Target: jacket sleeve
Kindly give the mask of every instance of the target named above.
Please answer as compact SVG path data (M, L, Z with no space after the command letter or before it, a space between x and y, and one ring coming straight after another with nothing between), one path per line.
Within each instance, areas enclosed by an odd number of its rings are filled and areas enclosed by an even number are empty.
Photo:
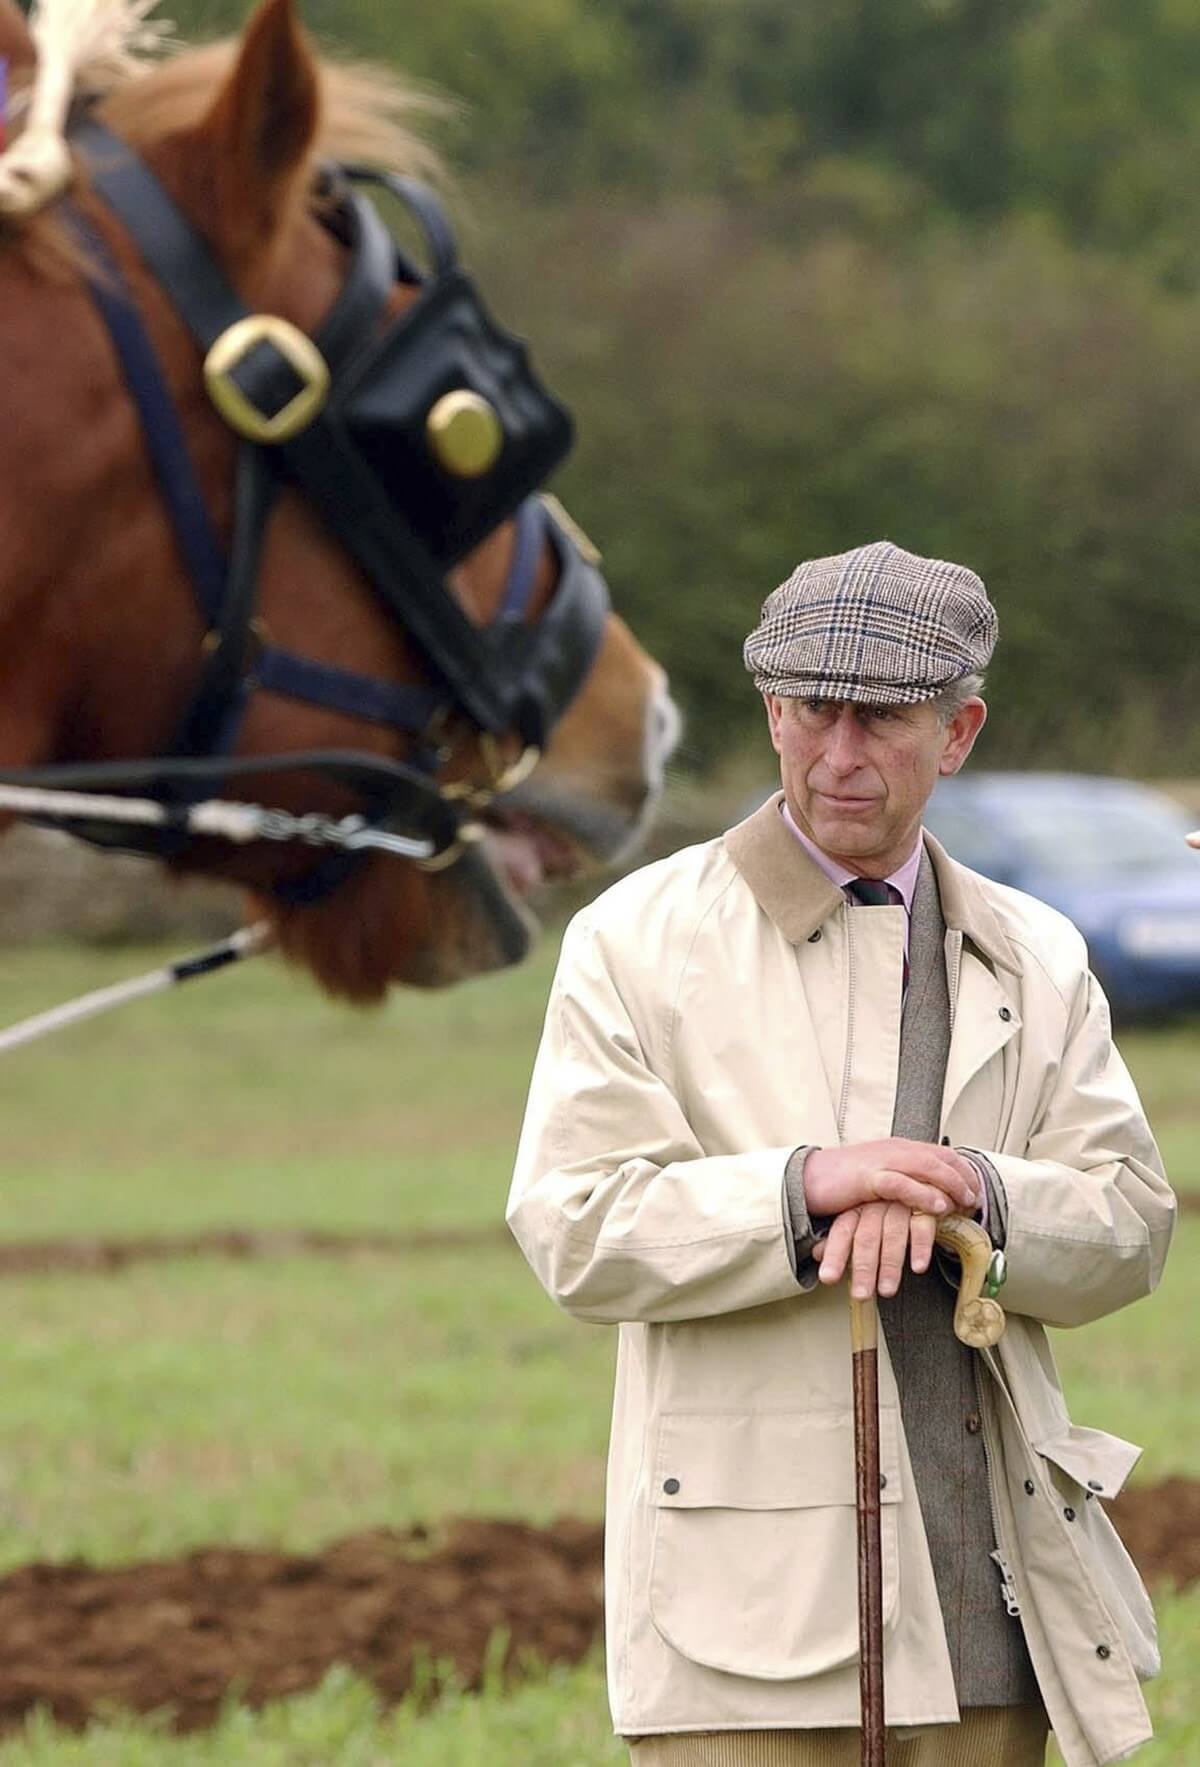
M1174 1223L1175 1202L1131 1077L1112 1041L1107 1001L1094 978L1084 967L1069 1002L1062 1057L1049 1074L1039 1115L1023 1156L987 1151L1003 1190L1008 1278L1000 1297L1004 1310L1025 1314L1051 1326L1079 1326L1151 1293L1159 1280Z
M507 1213L508 1223L550 1297L575 1316L598 1322L669 1322L721 1314L800 1295L785 1219L784 1171L796 1145L706 1157L673 1092L667 1072L666 1014L655 1010L658 978L648 977L635 990L650 997L651 1006L628 999L593 927L580 915L567 931L534 1070Z

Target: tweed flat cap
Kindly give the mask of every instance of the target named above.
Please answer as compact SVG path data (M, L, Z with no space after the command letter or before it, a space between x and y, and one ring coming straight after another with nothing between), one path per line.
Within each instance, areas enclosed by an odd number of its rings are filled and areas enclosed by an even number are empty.
M913 704L932 698L956 680L986 668L996 641L999 622L980 577L962 565L915 556L885 540L830 557L805 561L764 602L760 622L744 644L744 662L760 690L782 697L845 699L868 704Z

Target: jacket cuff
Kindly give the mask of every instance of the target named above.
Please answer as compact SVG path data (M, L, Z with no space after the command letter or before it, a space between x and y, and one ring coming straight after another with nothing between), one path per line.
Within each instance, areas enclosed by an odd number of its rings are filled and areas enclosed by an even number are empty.
M1008 1199L998 1172L989 1157L980 1151L968 1148L957 1148L956 1151L970 1163L980 1177L983 1189L983 1200L975 1218L987 1229L994 1247L1003 1248L1007 1237L1008 1215Z
M817 1285L819 1268L812 1254L813 1245L828 1232L829 1220L810 1216L804 1190L804 1168L808 1155L817 1149L807 1144L796 1148L788 1159L785 1169L783 1191L783 1211L788 1253L792 1268L801 1289L807 1292Z

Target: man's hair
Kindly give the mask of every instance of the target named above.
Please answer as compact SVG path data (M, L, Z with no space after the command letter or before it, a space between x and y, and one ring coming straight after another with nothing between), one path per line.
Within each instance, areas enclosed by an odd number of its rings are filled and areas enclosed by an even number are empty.
M932 706L940 723L943 727L951 721L969 698L982 694L986 679L982 672L971 672L952 682L929 701L923 702ZM804 696L782 696L784 705L794 712L806 702Z
M969 698L982 694L985 678L982 673L970 673L949 684L931 702L941 725L946 725L953 719Z

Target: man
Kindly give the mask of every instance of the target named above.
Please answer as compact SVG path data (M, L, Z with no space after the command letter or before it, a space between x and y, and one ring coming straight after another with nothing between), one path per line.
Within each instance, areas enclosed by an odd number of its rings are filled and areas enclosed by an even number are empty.
M880 543L802 565L768 600L745 649L780 761L783 793L723 837L627 876L575 919L565 937L520 1147L508 1218L550 1295L578 1317L621 1326L607 1497L607 1650L613 1716L637 1767L811 1767L859 1761L853 1433L846 1274L856 1295L880 1294L884 1673L893 1767L1041 1767L1049 1723L1069 1767L1122 1759L1151 1733L1137 1681L1157 1669L1153 1612L1097 1498L1115 1495L1138 1455L1131 1445L1068 1421L1043 1326L1082 1324L1148 1293L1159 1279L1174 1203L1078 933L1054 910L957 866L920 827L935 779L960 769L987 715L978 688L996 638L996 616L975 573ZM932 1251L937 1214L973 1212L1007 1254L1006 1333L995 1351L970 1352L952 1336L954 1266Z

